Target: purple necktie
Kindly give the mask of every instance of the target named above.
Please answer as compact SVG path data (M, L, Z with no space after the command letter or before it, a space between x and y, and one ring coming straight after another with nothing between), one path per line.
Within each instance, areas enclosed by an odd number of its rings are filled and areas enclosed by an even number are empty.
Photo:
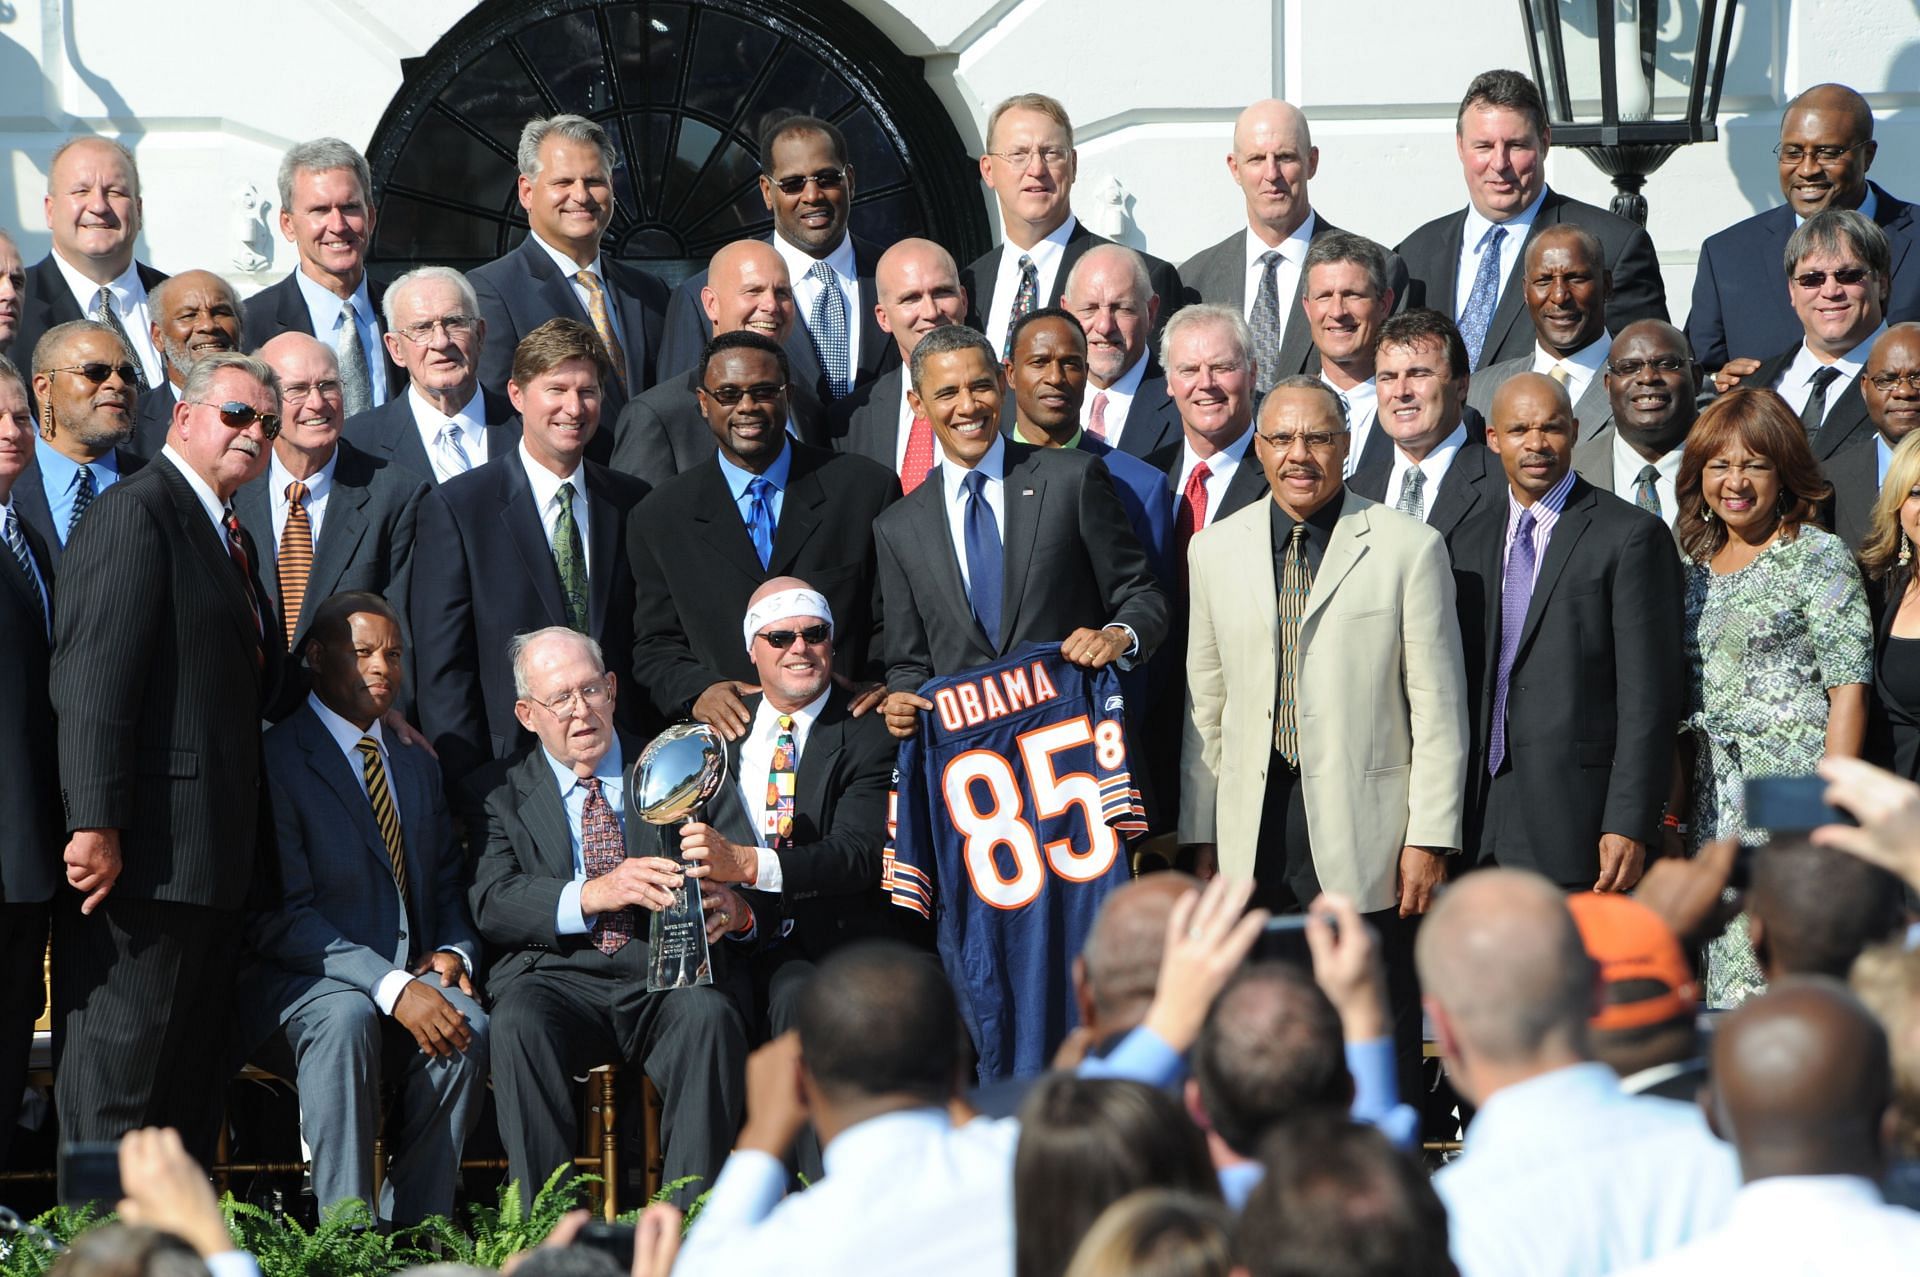
M1522 512L1516 525L1504 575L1501 610L1501 634L1492 719L1490 727L1488 766L1490 776L1497 775L1506 756L1507 734L1506 716L1512 670L1530 601L1536 556L1533 540L1534 516L1530 510Z

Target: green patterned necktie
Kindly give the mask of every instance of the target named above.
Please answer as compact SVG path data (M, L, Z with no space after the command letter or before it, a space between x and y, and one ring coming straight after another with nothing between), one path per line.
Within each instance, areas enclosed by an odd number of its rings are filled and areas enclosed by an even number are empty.
M1636 506L1658 517L1664 516L1657 488L1659 472L1656 466L1649 464L1643 467L1636 480L1635 492Z
M1278 672L1275 723L1275 747L1296 771L1299 764L1297 693L1300 630L1311 588L1311 571L1306 555L1306 526L1297 523L1292 530L1284 557L1278 590Z
M573 507L574 486L570 481L561 483L556 494L558 509L553 538L553 552L565 602L568 626L582 633L589 632L588 584L584 551Z

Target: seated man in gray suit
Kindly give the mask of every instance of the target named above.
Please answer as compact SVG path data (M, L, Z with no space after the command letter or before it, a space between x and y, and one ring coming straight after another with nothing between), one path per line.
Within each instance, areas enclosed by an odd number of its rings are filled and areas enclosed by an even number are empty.
M475 996L472 975L480 952L464 897L464 867L433 756L384 732L381 722L401 689L402 641L397 612L375 593L334 594L316 609L305 657L314 689L297 713L266 734L264 748L283 885L279 907L251 916L246 937L255 960L244 966L238 993L241 1038L255 1062L293 1079L300 1092L303 1136L311 1149L314 1190L322 1208L351 1197L369 1202L381 1223L406 1226L451 1209L463 1144L480 1114L488 1076L487 1016ZM384 1070L398 1080L398 1128L376 1203L372 1173Z
M647 992L649 912L666 908L682 878L679 862L659 855L628 855L625 768L641 745L614 731L617 684L595 639L558 625L518 635L510 644L518 720L538 742L512 763L485 801L483 845L470 898L477 923L494 956L487 982L494 1001L492 1042L497 1108L511 1176L529 1198L555 1168L571 1161L576 1121L573 1078L610 1061L628 1062L652 1079L664 1100L664 1181L689 1181L676 1196L683 1207L712 1185L742 1119L747 1044L741 1012L723 989L721 938L733 933L743 945L758 933L754 913L731 888L703 882L708 938L715 946L716 984Z
M1540 372L1565 386L1584 435L1593 433L1607 420L1610 408L1603 372L1612 342L1605 317L1612 286L1603 245L1594 233L1575 223L1563 223L1543 228L1527 242L1519 281L1534 335L1533 350L1486 366L1473 375L1467 403L1486 417L1495 394L1506 381L1523 372Z

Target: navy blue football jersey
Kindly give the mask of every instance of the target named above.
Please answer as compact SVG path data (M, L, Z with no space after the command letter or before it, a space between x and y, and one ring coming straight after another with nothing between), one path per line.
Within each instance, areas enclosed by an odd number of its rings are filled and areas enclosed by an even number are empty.
M883 880L892 902L935 920L942 958L978 1052L982 1082L1042 1072L1076 1019L1069 972L1104 898L1131 876L1126 841L1147 829L1139 792L1129 773L1123 693L1112 668L1090 671L1063 660L1058 643L1026 645L994 665L930 681L918 689L935 707L920 714L920 731L900 746Z

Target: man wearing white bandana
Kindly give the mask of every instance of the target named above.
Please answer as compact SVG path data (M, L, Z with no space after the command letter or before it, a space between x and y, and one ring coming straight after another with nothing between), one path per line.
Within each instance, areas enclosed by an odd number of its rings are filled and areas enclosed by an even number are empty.
M779 577L765 583L750 597L742 633L761 690L743 699L752 725L727 747L730 785L707 806L708 823L691 823L681 830L681 853L694 864L688 875L741 886L763 926L779 925L787 935L752 958L756 1005L763 1009L771 1037L791 1029L800 990L828 951L851 940L898 935L902 910L889 908L879 886L895 745L880 714L851 715L851 694L833 681L834 618L827 599L797 577ZM815 1181L821 1176L817 1141L807 1138L797 1150L801 1171Z

